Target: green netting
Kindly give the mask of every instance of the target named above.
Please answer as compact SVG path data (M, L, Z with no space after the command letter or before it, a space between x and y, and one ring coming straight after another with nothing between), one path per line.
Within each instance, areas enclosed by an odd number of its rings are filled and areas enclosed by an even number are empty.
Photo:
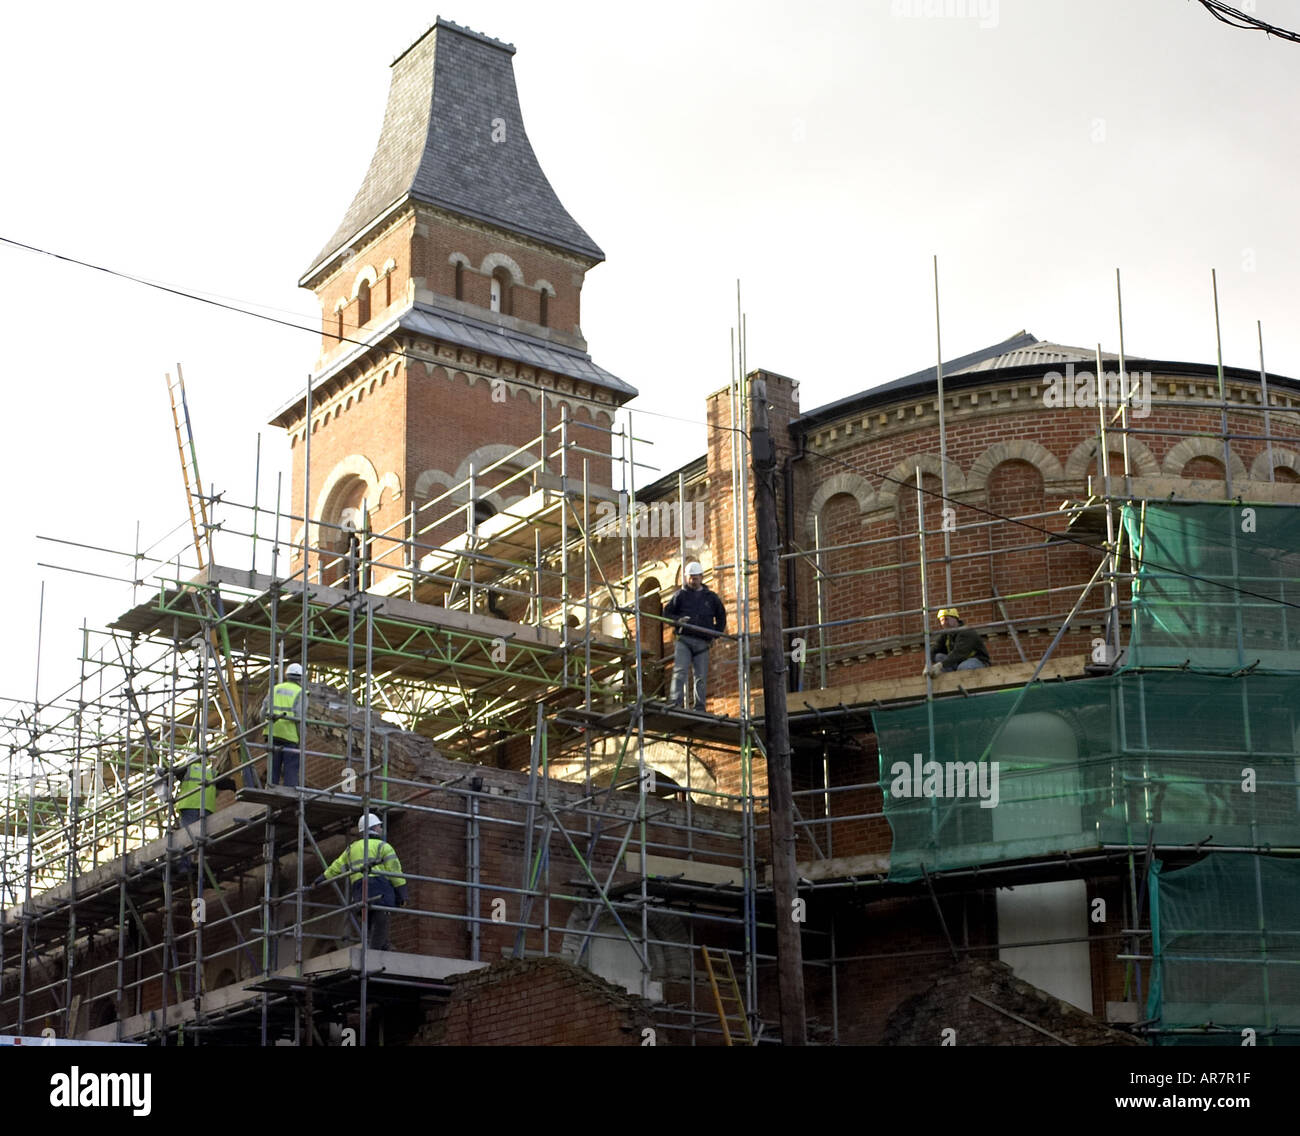
M1114 844L1144 847L1149 843L1271 848L1300 846L1299 744L1300 678L1260 673L1232 676L1167 671L1155 673L1130 672L1067 683L1035 684L1023 689L874 712L885 814L893 833L890 880L910 881L929 871L1048 856Z
M1132 595L1132 626L1128 662L1130 666L1180 666L1231 671L1257 664L1260 670L1300 672L1300 509L1284 506L1173 503L1124 508L1123 520L1131 545L1141 557Z
M1158 863L1152 866L1151 905L1154 970L1147 1015L1156 1025L1155 1039L1162 1044L1243 1044L1242 1029L1256 1030L1256 1044L1296 1044L1300 1039L1300 863L1262 856L1219 853L1178 871L1163 871ZM1176 1030L1197 1030L1193 1033L1164 1033ZM1296 1031L1275 1035L1274 1030Z

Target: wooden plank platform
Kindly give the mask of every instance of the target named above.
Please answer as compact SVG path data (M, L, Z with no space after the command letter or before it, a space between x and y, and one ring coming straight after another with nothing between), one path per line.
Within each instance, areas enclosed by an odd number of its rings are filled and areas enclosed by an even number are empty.
M188 882L188 877L177 876L177 858L194 850L198 827L175 829L141 847L78 875L75 879L42 892L26 904L6 909L2 926L5 936L18 934L24 910L33 918L29 928L29 942L55 941L66 937L67 923L61 918L75 898L78 925L82 934L100 925L119 922L119 885L125 877L131 901L142 914L161 905L165 900L167 855L173 853L173 888ZM207 816L205 862L217 878L260 859L264 852L265 805L238 802Z
M354 616L354 628L364 628L367 616L374 620L373 657L376 672L434 682L443 680L461 687L490 691L503 697L536 695L538 686L560 681L564 668L564 638L558 630L518 623L484 614L452 609L400 596L361 593L362 610ZM110 625L113 630L185 640L200 635L219 601L232 644L239 650L269 656L272 644L270 605L275 590L280 627L278 639L292 657L301 641L296 628L300 622L304 588L301 581L276 581L264 574L212 565L185 586L169 589L128 611ZM349 594L343 589L312 583L305 591L312 607L311 662L342 667L363 648L354 642L349 652ZM632 647L619 639L592 633L593 677L598 680L626 666ZM492 662L489 654L499 642L505 644L509 665ZM580 646L585 659L586 639Z
M651 878L676 879L711 885L723 885L739 887L743 886L743 873L740 867L648 854L645 859L647 876ZM639 876L641 869L641 853L634 851L628 851L625 858L626 870Z
M792 716L805 711L832 709L842 706L849 708L921 700L926 696L926 678L918 674L912 677L862 681L838 686L787 693L788 712ZM1017 663L943 674L932 681L935 697L999 690L1023 686L1034 674L1037 663ZM1084 666L1092 660L1085 654L1050 659L1038 677L1042 681L1085 679ZM762 696L756 695L756 715L762 714Z
M358 794L345 794L341 792L305 787L303 791L305 817L308 824L314 827L344 819L360 819L363 798ZM240 788L236 793L236 801L267 806L273 815L293 814L296 818L298 791L280 784L258 788ZM371 798L370 811L381 814L392 811L406 811L403 805Z
M344 947L304 962L301 975L295 965L279 968L268 976L258 975L202 995L201 1008L205 1017L228 1017L257 1010L264 992L279 994L295 991L311 986L339 985L358 980L362 972L361 947ZM442 984L451 976L481 968L488 963L396 952L368 950L366 954L364 971L369 982L427 983L432 987ZM128 1040L145 1037L163 1028L172 1029L195 1020L194 1001L188 999L181 1004L168 1006L165 1017L161 1011L135 1015L121 1022L122 1036ZM82 1039L89 1042L117 1040L118 1023L87 1031Z

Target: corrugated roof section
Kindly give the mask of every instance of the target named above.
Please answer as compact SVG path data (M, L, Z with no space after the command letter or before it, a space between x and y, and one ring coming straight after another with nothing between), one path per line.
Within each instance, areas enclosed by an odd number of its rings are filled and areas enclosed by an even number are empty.
M1029 365L1062 366L1067 363L1088 363L1096 361L1096 351L1040 341L1026 347L1011 350L968 366L950 369L945 364L945 374L963 374ZM1102 351L1102 362L1118 362L1118 355Z

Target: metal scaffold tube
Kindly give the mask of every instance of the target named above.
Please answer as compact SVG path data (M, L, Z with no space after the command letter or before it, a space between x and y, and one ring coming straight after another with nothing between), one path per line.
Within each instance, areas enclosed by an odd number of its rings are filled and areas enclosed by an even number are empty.
M1116 414L1098 413L1099 492L1086 503L1087 542L1038 502L1005 517L949 483L946 390L934 259L939 492L913 464L916 533L847 525L818 508L807 512L809 549L766 506L779 491L766 466L780 440L757 428L776 380L747 368L746 319L738 298L727 397L711 403L708 483L690 465L640 486L635 414L601 420L552 390L540 397L540 431L428 498L403 500L395 527L365 494L357 523L311 493L316 392L307 384L300 500L262 510L260 435L251 507L199 486L189 555L135 537L129 611L103 633L82 621L76 681L54 696L42 676L43 594L33 698L0 711L3 777L0 865L0 1013L20 1028L167 1044L211 1044L222 1030L248 1042L320 1044L353 1027L362 1045L393 1042L392 1000L447 998L449 984L382 972L367 934L381 911L368 884L355 905L343 887L313 898L310 881L371 809L400 848L414 900L397 918L396 950L488 965L500 955L559 957L594 968L626 965L626 989L647 999L675 1042L710 1043L722 1036L693 952L705 947L728 953L758 1040L793 941L807 948L808 1003L829 1008L829 1024L809 1024L816 1040L854 1038L848 964L891 953L861 951L836 897L889 891L890 854L862 853L864 825L888 827L891 804L876 799L875 713L916 708L934 756L951 699L1007 694L978 756L996 758L1008 722L1040 696L1048 660L1104 622L1112 660L1121 657L1139 579L1154 592L1145 517L1161 503L1133 472L1137 438L1117 270L1122 397ZM724 714L677 715L658 701L664 621L655 611L665 568L707 558L736 615L716 665ZM873 677L876 661L931 653L935 495L943 509L944 600L999 606L987 626L1021 644L1020 662L951 680ZM1143 739L1142 771L1117 782L1129 842L1105 845L1134 927L1143 919L1142 853L1156 850L1145 825L1161 800L1160 763L1171 751ZM298 785L259 784L265 730L255 706L292 660L304 667ZM1234 443L1260 443L1273 481L1273 428L1292 408L1271 405L1259 326L1261 407L1231 404L1220 352L1219 396L1186 403L1219 418L1228 489ZM1098 560L1090 580L1048 575L1006 595L998 589L999 558L1084 553ZM772 670L782 691L794 635L816 643L819 676L789 709L785 746L756 732L777 727ZM154 798L191 760L201 764L201 807L190 825ZM802 625L766 569L808 563ZM929 870L925 877L945 926L948 888L975 889L976 871ZM1259 756L1277 755L1244 688L1232 704ZM1135 674L1136 710L1116 729L1146 730L1151 674ZM784 925L782 904L816 894L817 926ZM1240 842L1216 850L1259 850L1269 818L1257 810ZM1249 570L1247 539L1229 530L1230 576ZM244 783L217 808L207 804L218 771ZM703 540L684 521L713 485ZM1234 601L1236 653L1247 652L1246 603ZM798 776L785 805L774 770L784 759ZM676 533L641 526L676 505ZM946 955L991 949L963 941L965 915ZM872 599L890 577L899 579L897 605ZM764 830L780 853L764 878ZM325 953L342 990L324 995ZM1121 500L1133 508L1131 528L1111 517ZM1164 423L1147 433L1197 437ZM1123 486L1108 456L1123 449ZM763 709L751 685L763 667ZM1022 865L1050 875L1050 857Z

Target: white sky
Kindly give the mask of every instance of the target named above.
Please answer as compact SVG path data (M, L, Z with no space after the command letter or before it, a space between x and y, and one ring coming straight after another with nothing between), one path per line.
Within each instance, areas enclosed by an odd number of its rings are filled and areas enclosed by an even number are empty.
M517 45L515 68L528 135L559 197L608 255L587 277L582 323L594 360L643 391L638 407L703 422L702 394L726 383L737 277L743 282L751 364L800 378L807 409L933 363L932 253L940 257L945 356L958 356L1023 329L1067 344L1117 346L1113 270L1124 272L1126 349L1134 355L1214 362L1211 268L1218 268L1225 363L1257 367L1255 319L1262 320L1268 370L1300 377L1300 235L1294 219L1300 47L1222 25L1191 0L824 0L643 6L462 0L441 15ZM316 326L316 301L295 282L344 214L378 138L392 59L427 28L439 10L411 2L74 3L10 6L0 41L0 235ZM0 579L7 614L0 697L33 696L40 582L46 582L42 698L75 681L81 617L100 627L131 604L129 588L37 565L39 561L125 575L130 563L36 540L38 534L125 550L152 544L187 519L163 375L184 365L203 479L250 501L258 432L262 432L262 503L270 507L288 447L266 418L305 383L318 338L0 245L0 326L4 347L5 438L0 457L12 504ZM642 414L638 426L665 471L703 451L703 427ZM1258 0L1261 18L1300 28L1296 0ZM179 552L183 527L160 546Z

